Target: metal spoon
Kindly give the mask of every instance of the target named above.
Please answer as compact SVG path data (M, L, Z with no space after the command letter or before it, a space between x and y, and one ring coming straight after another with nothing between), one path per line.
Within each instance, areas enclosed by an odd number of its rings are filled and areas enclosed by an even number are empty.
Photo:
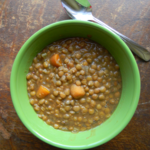
M99 20L92 15L92 8L91 6L87 7L85 7L80 4L74 0L61 0L62 5L66 11L69 16L73 19L83 20L88 21L93 21L97 23L111 31L118 35L128 46L131 50L132 51L141 58L146 61L149 61L150 59L150 52L146 49L135 42L129 38L124 35L120 33L103 22Z

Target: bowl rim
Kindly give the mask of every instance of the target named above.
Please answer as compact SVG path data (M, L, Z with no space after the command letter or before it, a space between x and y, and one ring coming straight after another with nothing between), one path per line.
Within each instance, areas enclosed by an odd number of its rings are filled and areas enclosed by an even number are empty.
M25 126L30 132L41 140L53 146L65 149L87 149L95 147L103 144L109 141L120 133L127 125L133 116L137 107L140 95L140 76L136 61L135 61L134 57L129 49L122 39L112 32L105 28L95 23L91 22L84 21L78 20L62 20L64 21L59 21L46 26L34 33L23 45L19 51L14 61L11 72L10 81L10 91L13 104L18 116L19 116L20 119ZM136 72L136 82L135 91L137 91L137 94L135 95L134 96L136 100L132 103L130 111L127 113L129 114L125 119L123 124L118 128L116 130L112 135L102 141L97 142L84 146L69 146L61 144L59 144L49 140L49 141L41 135L40 135L36 132L34 130L24 119L24 118L20 110L17 105L16 97L14 93L15 93L14 84L15 86L15 81L14 79L16 75L17 69L20 59L20 57L25 50L28 45L32 44L33 41L41 34L48 29L57 25L66 24L68 23L79 23L88 24L100 28L106 32L110 35L120 43L125 50L126 48L126 53L128 53L129 58L127 59L130 59L134 67L134 72Z

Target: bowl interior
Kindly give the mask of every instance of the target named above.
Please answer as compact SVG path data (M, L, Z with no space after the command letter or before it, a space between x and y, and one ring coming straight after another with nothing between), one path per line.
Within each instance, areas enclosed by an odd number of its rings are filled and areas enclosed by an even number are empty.
M10 84L11 84L11 94L13 103L19 117L26 127L36 136L42 140L48 143L61 148L70 149L85 149L100 145L108 141L117 135L125 127L132 117L134 113L138 103L140 91L140 80L138 68L135 60L132 54L128 48L120 38L109 31L98 25L94 23L81 21L72 21L63 21L52 24L43 28L37 32L30 38L26 42L21 49L18 54L13 65ZM88 37L104 46L113 56L115 58L121 69L122 81L122 93L120 102L112 116L106 121L101 125L97 127L87 131L77 133L73 133L64 131L57 130L50 126L46 124L43 120L39 119L29 102L29 99L27 93L27 88L26 75L34 57L39 52L46 46L55 41L63 38L72 37Z

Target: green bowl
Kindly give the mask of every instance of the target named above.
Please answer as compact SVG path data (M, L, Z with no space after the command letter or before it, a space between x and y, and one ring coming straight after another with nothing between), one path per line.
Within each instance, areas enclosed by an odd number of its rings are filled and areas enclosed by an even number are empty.
M47 143L60 148L69 149L86 149L101 145L107 142L113 138L118 134L124 129L131 119L136 109L138 103L140 92L140 77L138 68L135 60L131 52L124 42L116 35L106 29L95 23L75 20L67 20L54 23L43 28L30 37L25 43L20 50L14 62L11 74L10 85L11 95L14 106L17 113L19 117L28 130L34 134L38 138ZM119 64L122 77L122 92L120 101L116 109L110 118L101 125L90 130L77 133L73 133L65 131L57 130L47 124L39 118L30 104L27 92L27 86L26 75L28 71L34 57L46 46L53 42L66 37L91 37L92 40L102 45L110 52L117 62Z

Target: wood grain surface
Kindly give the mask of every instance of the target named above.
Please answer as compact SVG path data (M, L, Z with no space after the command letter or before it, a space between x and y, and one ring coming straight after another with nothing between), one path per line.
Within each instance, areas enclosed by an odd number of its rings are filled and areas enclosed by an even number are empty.
M59 0L0 0L0 150L60 150L41 141L31 134L22 123L18 117L13 106L10 94L10 75L12 66L15 58L19 50L24 43L30 36L43 27L52 23L62 20L69 19L67 15L64 11ZM100 19L106 23L143 46L150 50L150 0L89 0L92 5L93 11L94 16ZM136 56L135 57L140 71L141 81L141 93L139 103L135 113L132 119L123 131L112 140L105 144L98 147L92 149L95 150L150 150L150 62L145 62Z

